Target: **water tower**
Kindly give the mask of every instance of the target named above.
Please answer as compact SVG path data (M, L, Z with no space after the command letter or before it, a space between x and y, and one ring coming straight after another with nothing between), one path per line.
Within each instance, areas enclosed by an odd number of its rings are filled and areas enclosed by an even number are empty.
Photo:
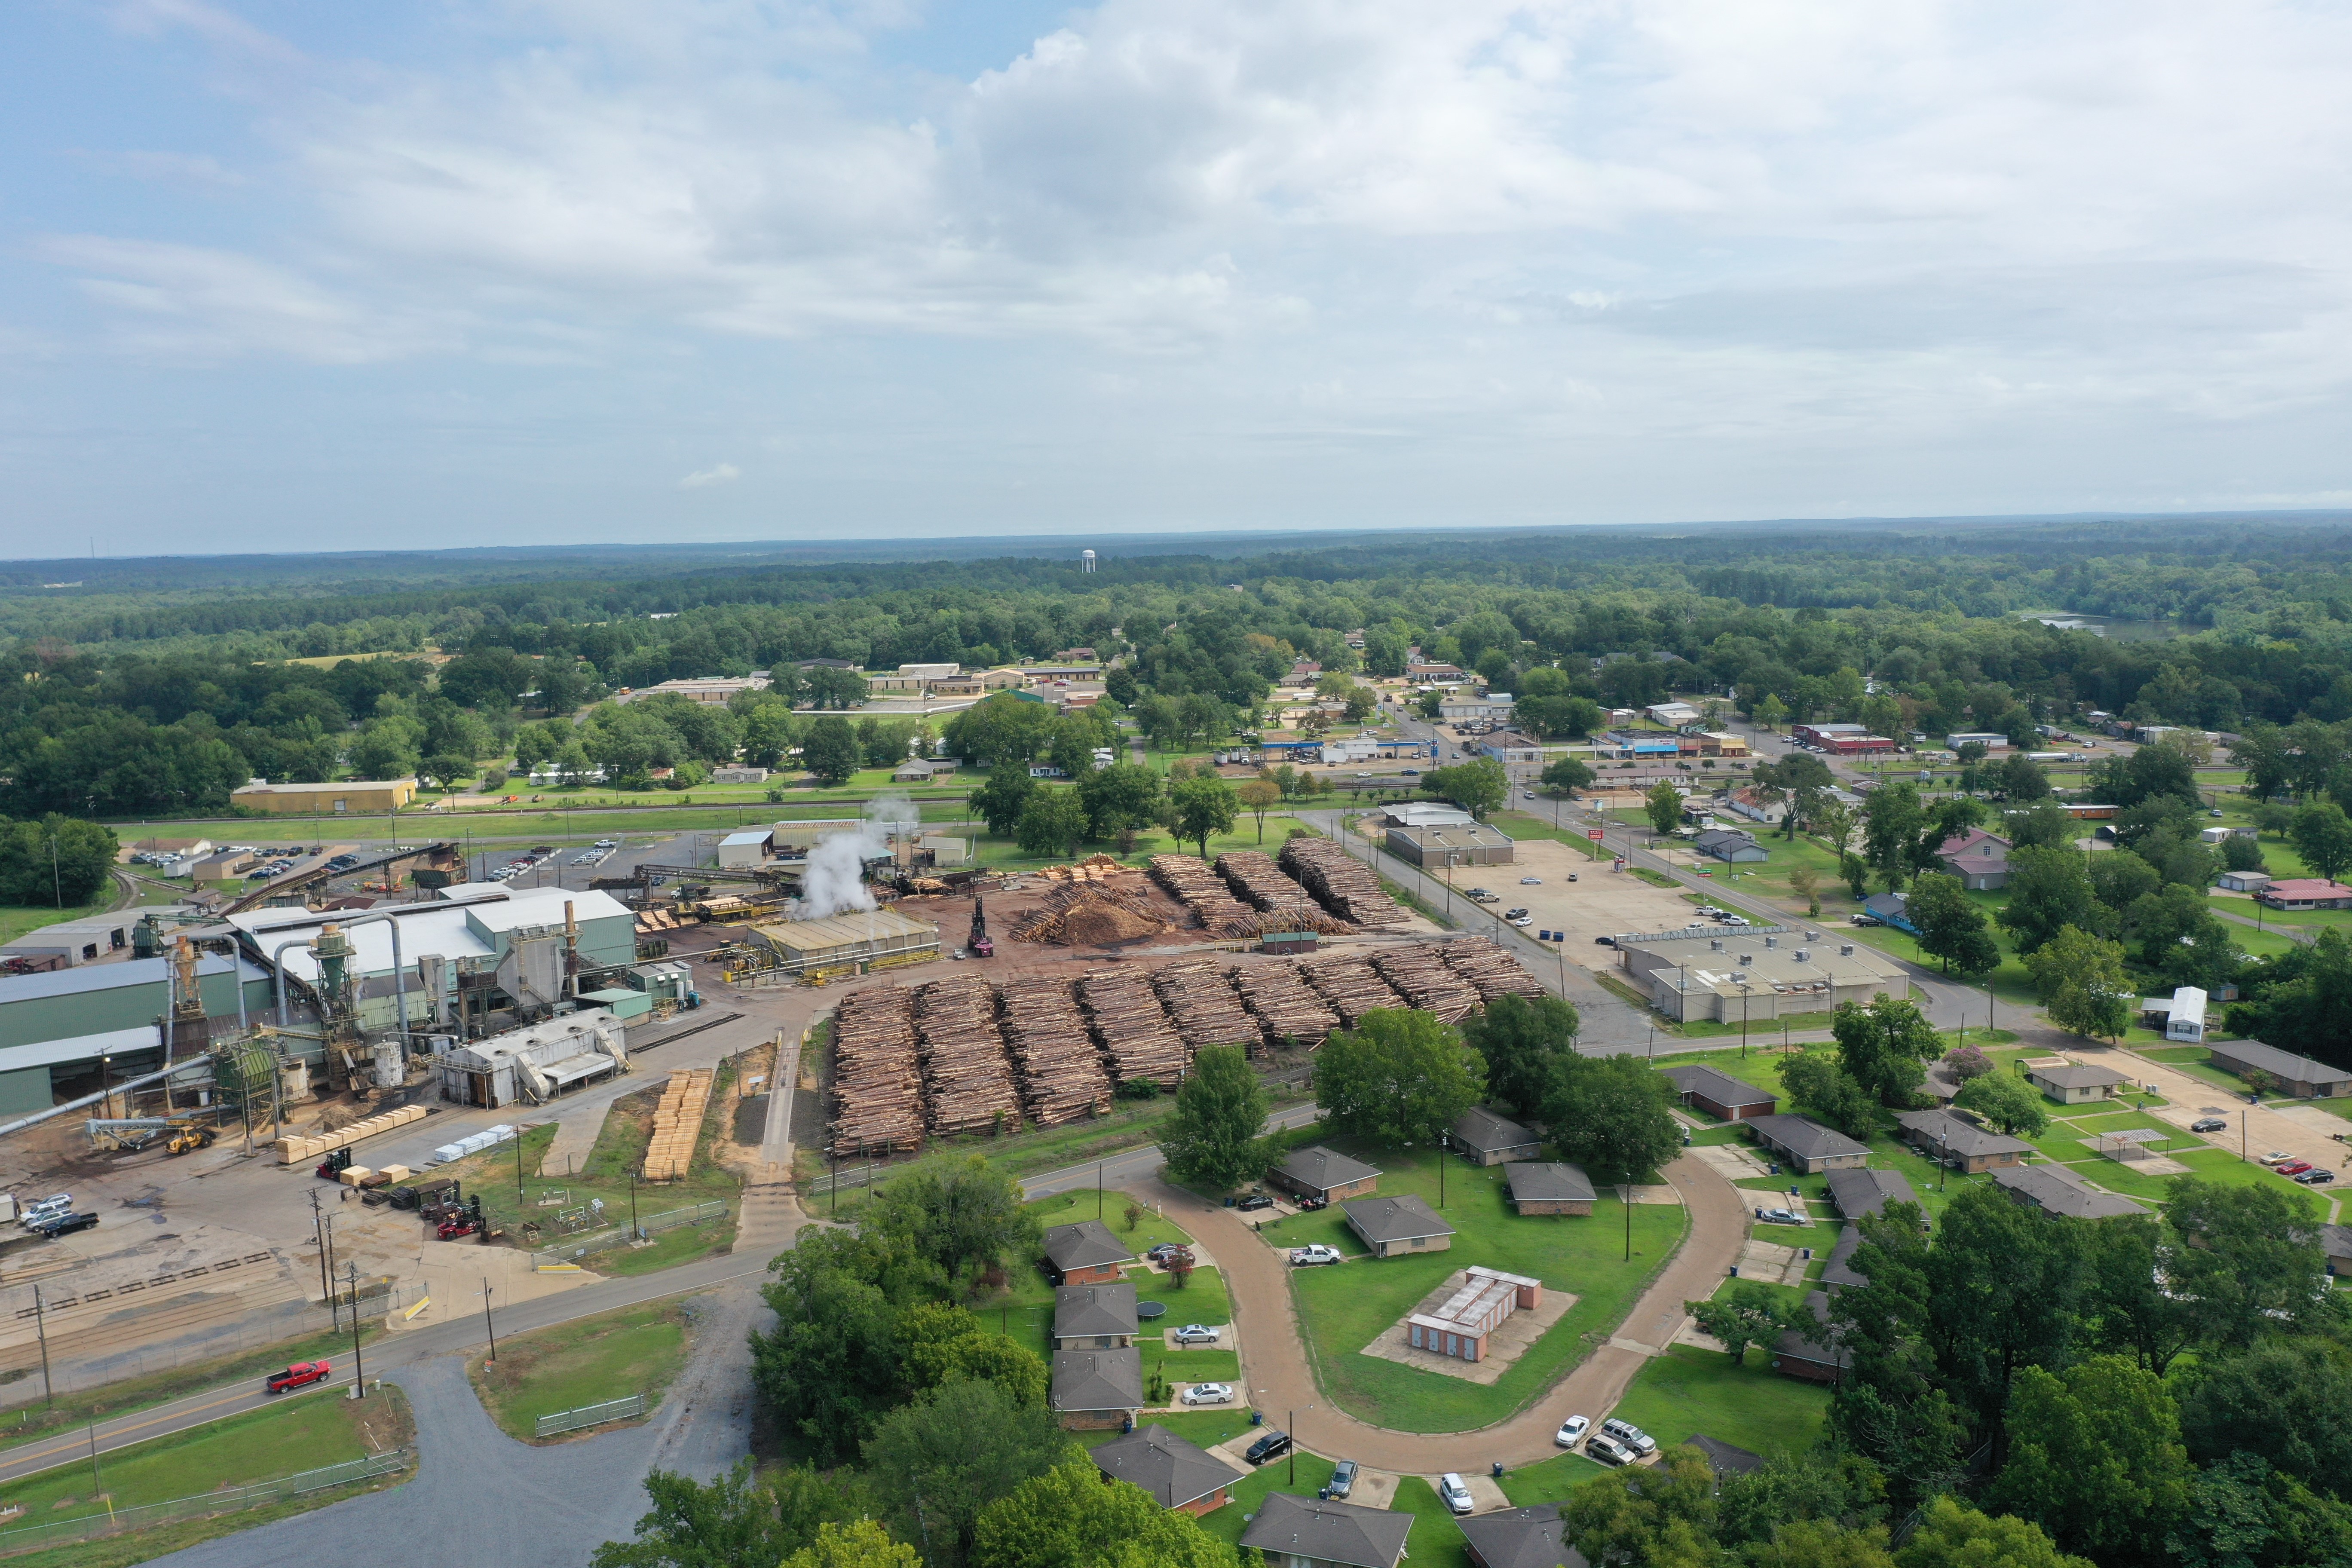
M1095 572L1096 552L1090 548L1081 552L1081 558L1083 564L1083 572L1088 575Z

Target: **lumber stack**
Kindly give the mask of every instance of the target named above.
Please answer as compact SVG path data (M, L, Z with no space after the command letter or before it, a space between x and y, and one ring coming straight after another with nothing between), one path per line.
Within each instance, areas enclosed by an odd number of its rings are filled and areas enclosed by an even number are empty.
M1041 979L1009 983L1000 994L1003 1031L1019 1079L1023 1101L1031 1121L1039 1127L1053 1127L1108 1110L1109 1085L1089 1032L1074 1002L1070 982Z
M1078 983L1078 995L1109 1065L1111 1078L1118 1082L1149 1081L1165 1085L1176 1083L1191 1057L1145 973L1123 967L1087 977Z
M1409 1005L1365 958L1344 957L1322 960L1301 965L1301 976L1332 1008L1346 1027L1353 1029L1364 1015L1373 1010L1401 1008Z
M1339 1023L1339 1015L1300 978L1297 966L1292 963L1238 966L1231 973L1236 988L1249 1012L1258 1019L1269 1044L1290 1040L1317 1047Z
M1394 925L1407 921L1410 914L1381 889L1376 875L1331 839L1303 836L1291 838L1284 847L1279 863L1333 913L1361 926Z
M830 1128L831 1150L837 1156L877 1152L911 1152L921 1144L922 1120L912 992L898 987L878 987L845 994L835 1010L834 1115Z
M1150 859L1150 873L1155 881L1183 904L1201 927L1213 932L1222 930L1227 922L1240 920L1251 913L1248 906L1233 897L1223 882L1197 857L1171 853L1152 855Z
M1457 1022L1479 1006L1479 994L1442 960L1438 944L1420 943L1377 953L1370 960L1377 970L1413 1007L1431 1012L1448 1024Z
M648 1181L679 1179L688 1173L713 1081L712 1068L674 1070L670 1075L656 1110L655 1123L643 1162L642 1177Z
M1188 1049L1195 1054L1205 1046L1254 1044L1263 1037L1261 1026L1245 1009L1228 975L1214 961L1205 956L1178 960L1160 969L1153 978L1154 988L1171 1016Z
M987 981L977 974L966 974L925 984L913 990L913 1022L929 1130L939 1135L1000 1131L1019 1116L1009 1059L996 1022L994 995Z
M1130 870L1108 854L1098 853L1067 866L1050 866L1043 868L1040 874L1050 882L1082 882L1104 880Z
M1101 882L1070 882L1051 888L1042 906L1022 916L1009 930L1013 940L1027 942L1086 946L1108 946L1166 931L1171 924L1139 889L1116 888Z
M1439 950L1444 962L1455 973L1476 989L1483 1003L1490 1004L1504 994L1533 997L1544 994L1544 988L1514 953L1488 938L1477 937L1454 940Z

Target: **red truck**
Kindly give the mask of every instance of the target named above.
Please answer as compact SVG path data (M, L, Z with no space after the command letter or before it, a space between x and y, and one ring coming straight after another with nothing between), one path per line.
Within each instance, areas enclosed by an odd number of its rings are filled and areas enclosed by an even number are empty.
M331 1368L329 1362L322 1360L292 1363L285 1369L269 1376L266 1383L266 1393L272 1395L325 1380L331 1373Z

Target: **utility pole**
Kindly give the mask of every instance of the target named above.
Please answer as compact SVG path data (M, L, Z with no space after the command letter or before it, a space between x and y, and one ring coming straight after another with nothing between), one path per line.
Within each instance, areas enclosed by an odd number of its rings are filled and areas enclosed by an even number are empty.
M100 1474L95 1434L94 1419L88 1425L89 1455L93 1476L93 1497L103 1496L102 1478Z
M360 1315L357 1310L357 1289L356 1262L349 1265L349 1275L354 1307L353 1319L354 1363L355 1373L354 1397L364 1399L365 1390L363 1363L362 1359Z
M331 1286L334 1266L332 1241L332 1216L324 1221L325 1248L325 1258L330 1283L329 1289L329 1301L331 1308L331 1327L340 1330L340 1298L333 1294Z
M37 1333L39 1339L44 1377L45 1405L53 1407L54 1393L48 1355L46 1343L45 1311L39 1285L36 1284L34 1289L37 1322Z
M488 1285L487 1277L482 1277L482 1289L479 1293L484 1300L486 1331L488 1337L488 1349L485 1364L494 1364L496 1358L495 1331L491 1308L492 1289Z
M330 1277L322 1215L316 1188L312 1187L310 1194L314 1213L314 1240L318 1247L321 1278L322 1297L332 1306L333 1299ZM333 1326L340 1327L338 1316Z

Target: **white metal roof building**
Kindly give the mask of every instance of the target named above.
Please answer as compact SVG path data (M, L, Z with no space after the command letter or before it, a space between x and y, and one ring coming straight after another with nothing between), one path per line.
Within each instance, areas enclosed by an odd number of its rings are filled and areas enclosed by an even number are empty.
M584 1010L448 1049L436 1060L445 1100L493 1109L518 1103L541 1104L564 1091L628 1069L625 1025L608 1010Z

